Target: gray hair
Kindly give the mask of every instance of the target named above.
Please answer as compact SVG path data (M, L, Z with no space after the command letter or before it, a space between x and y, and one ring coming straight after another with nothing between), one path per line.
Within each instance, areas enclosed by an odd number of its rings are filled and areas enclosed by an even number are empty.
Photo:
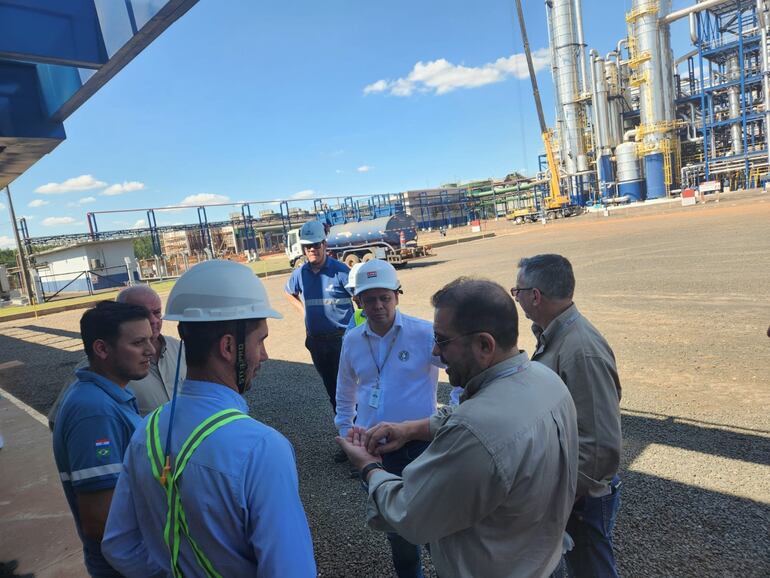
M508 291L498 284L490 280L459 277L436 292L432 297L431 302L434 308L449 308L453 309L452 326L461 334L484 332L489 333L502 348L510 349L516 346L518 337L518 314L515 304Z
M555 254L542 254L527 258L523 258L519 261L518 266L527 286L537 288L545 297L553 299L572 299L575 287L575 278L571 264L565 257Z
M147 285L141 284L138 284L126 287L121 290L114 300L119 303L126 303L131 302L133 298L141 296L148 296L159 297L156 291Z

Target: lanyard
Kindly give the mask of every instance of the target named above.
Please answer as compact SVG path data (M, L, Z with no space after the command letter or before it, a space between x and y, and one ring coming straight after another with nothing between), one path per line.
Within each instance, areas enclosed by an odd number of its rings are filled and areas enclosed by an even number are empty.
M398 326L388 348L384 359L381 366L379 365L371 344L371 340L368 334L366 336L369 349L372 359L377 370L377 378L375 388L379 388L381 372L389 358L399 334L401 327Z

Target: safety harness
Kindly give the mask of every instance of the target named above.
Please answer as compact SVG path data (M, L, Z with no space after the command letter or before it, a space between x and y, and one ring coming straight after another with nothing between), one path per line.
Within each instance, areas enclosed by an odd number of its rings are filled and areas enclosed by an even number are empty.
M167 498L167 512L164 533L164 540L171 556L171 565L172 575L176 578L182 578L183 574L179 566L180 535L183 534L189 543L195 555L196 560L207 578L222 578L191 536L181 501L179 486L179 481L186 465L194 452L205 439L220 428L238 419L249 419L249 416L235 409L226 409L212 415L197 426L183 444L174 462L174 469L169 472L170 455L163 456L158 421L163 407L160 407L151 414L147 422L146 431L148 456L152 469L153 475L163 488Z

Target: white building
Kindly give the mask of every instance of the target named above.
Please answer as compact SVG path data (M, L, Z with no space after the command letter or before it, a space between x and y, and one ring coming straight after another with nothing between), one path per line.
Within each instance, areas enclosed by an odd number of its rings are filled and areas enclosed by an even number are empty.
M115 239L109 240L86 242L57 248L34 254L34 266L39 276L43 291L47 294L56 293L85 292L89 293L103 289L118 288L126 285L129 278L125 258L135 259L132 239Z

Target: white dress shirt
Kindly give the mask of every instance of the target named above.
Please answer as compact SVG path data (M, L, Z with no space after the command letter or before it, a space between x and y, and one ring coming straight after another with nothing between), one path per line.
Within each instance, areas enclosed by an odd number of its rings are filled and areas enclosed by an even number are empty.
M335 425L341 436L345 436L352 425L368 428L382 421L397 422L426 418L436 412L436 392L439 367L443 367L440 360L432 355L433 343L433 328L430 322L403 314L397 310L393 326L384 336L380 337L369 328L368 322L348 331L344 339L340 360L337 385ZM372 393L378 388L380 393Z

